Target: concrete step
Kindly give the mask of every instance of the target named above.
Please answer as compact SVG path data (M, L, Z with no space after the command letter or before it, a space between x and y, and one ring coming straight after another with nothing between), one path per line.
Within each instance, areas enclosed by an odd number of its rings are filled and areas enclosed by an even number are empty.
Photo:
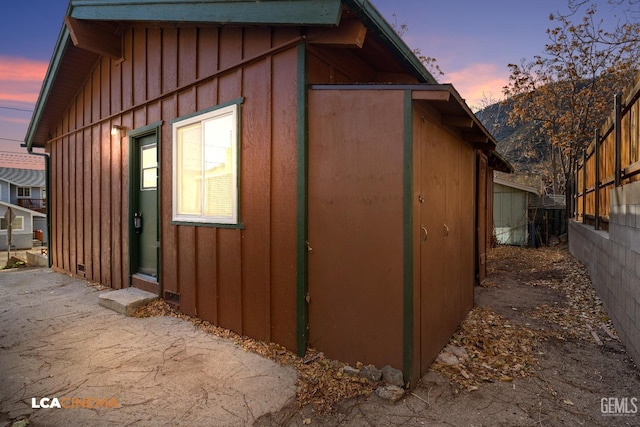
M130 317L136 309L158 298L159 297L155 294L132 287L122 289L108 292L99 295L99 304L104 307L110 309Z

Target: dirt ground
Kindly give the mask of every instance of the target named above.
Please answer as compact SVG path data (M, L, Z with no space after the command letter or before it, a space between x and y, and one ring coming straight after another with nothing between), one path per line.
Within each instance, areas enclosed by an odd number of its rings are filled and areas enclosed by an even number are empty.
M568 252L566 245L534 249L500 247L490 251L488 263L488 276L483 285L475 288L475 306L427 374L396 403L379 398L375 391L380 384L373 384L364 379L347 375L344 364L327 358L321 353L311 349L303 359L278 345L254 340L177 312L161 300L139 309L136 317L172 316L178 319L156 319L157 322L173 322L188 331L182 338L189 342L196 328L224 339L226 344L270 359L281 365L295 369L295 394L281 410L258 417L253 424L260 426L541 426L640 426L640 372L621 344L600 300L593 290L586 270ZM70 310L78 304L98 304L78 295L78 302L52 305L55 310ZM10 318L19 319L11 310L21 310L20 306L7 301L2 311ZM118 320L129 327L144 319L122 318ZM28 344L41 342L27 338L25 332L16 334ZM174 414L178 407L168 406L161 409ZM27 278L24 284L44 292ZM248 418L228 425L244 425L250 422ZM93 296L95 289L85 285L85 291ZM105 348L102 357L115 357ZM100 339L100 345L111 348L108 342ZM185 399L195 397L188 394L177 394ZM198 416L207 417L206 412L196 412ZM208 386L215 386L216 381L207 381ZM164 415L153 412L158 420ZM74 375L86 376L74 369ZM13 422L20 417L8 416ZM105 310L104 315L117 316ZM198 422L185 425L202 425ZM85 345L84 350L93 351Z
M454 365L434 363L432 370L396 404L383 400L374 393L337 402L327 411L321 411L317 405L292 403L279 412L263 416L255 423L262 426L299 425L334 426L623 426L640 425L640 372L617 338L616 333L590 283L586 271L568 252L566 245L533 249L502 247L491 250L488 266L488 277L483 286L475 289L476 306L449 344L455 347L464 347L469 357Z

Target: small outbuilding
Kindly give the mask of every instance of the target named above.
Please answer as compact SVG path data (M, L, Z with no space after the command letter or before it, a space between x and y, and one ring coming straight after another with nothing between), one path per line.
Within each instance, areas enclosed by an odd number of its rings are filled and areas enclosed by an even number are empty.
M494 197L493 208L494 231L497 243L509 245L524 246L528 244L531 230L530 227L529 208L538 197L538 193L535 188L520 184L494 178L493 193Z
M542 244L548 244L559 241L560 237L566 234L565 198L564 194L559 196L542 194L533 187L507 181L494 177L493 190L493 210L494 232L496 243L501 244L536 247Z
M142 0L71 1L26 139L29 150L43 147L50 154L51 250L53 268L116 288L134 286L157 293L180 310L251 337L276 342L303 354L309 345L338 360L397 366L412 382L425 372L472 306L474 284L483 276L486 247L488 174L495 168L509 168L494 152L496 143L451 84L438 84L368 0L231 1L215 0L146 2Z
M46 220L45 214L20 206L0 201L0 251L7 251L9 248L9 226L11 226L11 250L28 249L33 248L35 232L34 223L39 225L38 220Z

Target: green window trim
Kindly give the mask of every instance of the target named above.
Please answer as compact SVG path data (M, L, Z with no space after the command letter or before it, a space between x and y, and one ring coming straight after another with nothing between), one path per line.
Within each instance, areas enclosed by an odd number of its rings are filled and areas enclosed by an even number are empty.
M172 123L172 158L173 166L172 195L172 224L233 228L243 228L240 218L240 107L243 97L229 102L176 119Z

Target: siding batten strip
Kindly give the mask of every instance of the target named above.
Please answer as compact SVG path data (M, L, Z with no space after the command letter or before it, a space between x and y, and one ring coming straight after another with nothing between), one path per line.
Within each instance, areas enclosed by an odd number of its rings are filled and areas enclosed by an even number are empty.
M414 329L413 286L413 264L414 260L413 245L413 160L412 152L413 148L412 99L412 94L410 90L406 90L404 96L404 148L403 158L404 162L403 169L403 215L404 219L403 232L404 260L403 273L403 370L405 382L410 380L413 372Z
M82 127L54 137L46 141L46 143L52 143L65 137L119 117L134 111L140 107L158 102L166 101L177 96L180 93L208 82L236 71L241 68L262 60L269 56L275 55L288 49L300 42L303 38L299 36L290 40L268 50L260 53L253 57L247 58L226 67L218 69L215 73L200 78L182 86L175 85L174 89L168 89L160 94L152 98L148 98L139 104L133 104L133 100L129 105L123 105L122 110L96 120L86 119L87 124ZM158 71L162 75L167 74L162 68ZM123 64L128 64L126 60ZM128 96L133 97L130 93Z
M308 99L307 86L306 43L302 41L297 44L297 169L297 196L296 243L297 251L296 274L296 312L297 334L297 355L303 357L306 351L308 335L308 306L306 300L308 285L308 259L307 244L308 222L307 209L308 187L308 162L307 105Z

